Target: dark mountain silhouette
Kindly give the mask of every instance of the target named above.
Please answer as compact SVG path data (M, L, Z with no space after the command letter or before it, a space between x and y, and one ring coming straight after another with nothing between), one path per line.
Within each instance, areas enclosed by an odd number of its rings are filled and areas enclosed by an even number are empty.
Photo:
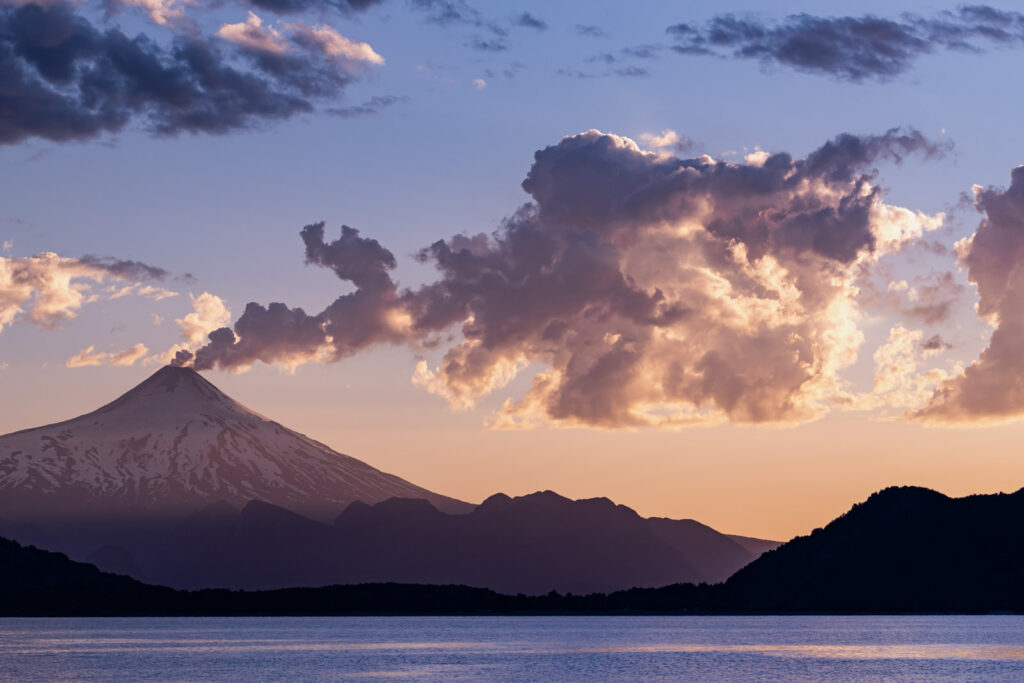
M112 520L180 516L222 499L240 507L250 500L262 500L328 521L353 501L376 502L396 497L425 498L440 509L455 513L471 511L472 505L431 492L334 450L249 410L226 395L192 369L166 366L119 398L93 412L68 421L0 436L0 517L13 522Z
M548 491L515 498L498 493L466 515L445 514L423 499L392 499L372 505L354 502L331 525L311 520L277 506L253 500L238 512L222 503L205 509L159 535L128 540L119 548L91 558L101 567L181 588L221 587L254 589L388 581L408 583L463 584L514 593L540 594L552 591L593 592L682 582L719 582L757 556L722 534L691 520L644 519L631 509L602 498L573 501Z
M900 612L933 611L983 611L1024 608L1024 532L1024 488L1012 494L978 495L955 499L925 488L892 487L875 494L826 526L765 554L729 579L724 592L729 608L743 611Z
M377 583L253 592L214 590L188 592L144 585L130 578L102 573L93 566L69 561L65 556L29 548L0 538L0 615L153 614L276 614L633 613L927 613L1012 611L1024 613L1024 589L1019 578L1024 546L1019 529L1024 515L1024 492L953 499L921 488L893 488L877 493L825 527L767 553L720 585L675 584L659 588L637 588L609 593L521 595L513 596L468 586ZM377 506L356 506L347 517L367 516L378 520L419 510L426 517L434 514L416 501L399 501ZM288 523L305 524L277 509L257 505L251 514L270 517L283 533ZM496 498L489 514L506 514L516 499ZM561 503L542 493L541 505Z

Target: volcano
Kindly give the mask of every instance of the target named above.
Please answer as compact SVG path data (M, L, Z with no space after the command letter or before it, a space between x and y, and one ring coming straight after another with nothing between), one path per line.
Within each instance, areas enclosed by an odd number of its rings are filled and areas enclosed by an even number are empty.
M331 519L355 500L371 504L395 497L425 499L440 510L451 513L470 512L472 505L423 489L276 423L233 400L191 368L165 366L119 398L91 413L63 422L0 436L0 517L10 520L93 519L184 514L219 501L240 507L255 499L320 519Z

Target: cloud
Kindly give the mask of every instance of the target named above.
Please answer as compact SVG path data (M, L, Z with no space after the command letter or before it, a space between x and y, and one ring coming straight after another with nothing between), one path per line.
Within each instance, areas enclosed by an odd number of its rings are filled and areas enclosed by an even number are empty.
M881 291L869 280L863 280L857 284L861 289L860 300L866 305L876 310L892 313L929 325L934 325L948 321L961 301L966 289L956 278L954 272L944 271L915 276L912 283L904 279L888 281L885 291Z
M313 111L318 101L336 99L353 79L350 65L374 61L370 53L332 54L338 48L328 41L309 42L304 30L294 29L286 50L283 37L252 14L248 23L222 26L224 40L210 41L194 36L174 36L167 48L141 34L131 39L115 27L100 30L67 4L40 5L30 3L20 7L0 6L0 73L5 74L3 114L0 118L0 144L15 144L32 136L57 141L81 140L119 131L135 121L159 137L190 133L223 134ZM307 28L316 36L322 27Z
M249 305L234 327L211 332L210 342L196 353L196 368L244 369L256 361L294 365L312 360L337 361L376 343L406 344L424 354L443 352L440 364L419 363L413 381L460 407L470 407L529 367L541 367L525 396L508 400L494 420L495 426L523 426L541 423L608 427L673 426L727 420L744 423L791 423L817 418L849 393L839 373L852 364L863 341L854 284L858 271L941 226L942 218L886 204L871 164L879 160L939 152L918 133L893 130L878 136L839 136L802 159L778 152L755 164L718 162L706 156L686 159L643 151L630 139L594 131L568 137L538 152L522 187L532 198L491 234L461 235L437 241L420 251L417 259L438 269L438 278L416 289L399 290L389 274L397 263L389 250L345 226L338 241L325 243L322 222L302 229L308 263L328 268L357 288L314 316L281 303Z
M576 24L574 28L577 34L588 37L601 38L607 37L607 33L599 26L593 25Z
M487 81L481 78L477 78L473 80L473 84L474 88L478 90L482 90L486 88L488 84Z
M844 81L887 80L907 72L918 57L939 49L980 52L987 45L1020 47L1024 42L1024 14L997 10L984 6L962 6L958 10L942 12L928 18L906 13L896 20L867 15L856 17L821 17L804 14L792 15L773 25L752 17L743 18L730 14L717 15L703 26L683 23L668 27L667 32L676 39L675 52L687 55L713 55L743 59L755 59L765 64L786 66L805 72L827 75Z
M951 348L953 345L947 342L938 334L934 334L926 340L921 343L923 354L926 357L937 355Z
M954 305L958 303L965 290L964 286L955 281L955 275L951 272L946 272L939 274L932 273L929 278L930 282L921 284L908 291L913 293L911 300L911 305L903 309L904 314L930 325L945 321L949 318L952 313Z
M426 13L429 22L442 26L448 26L456 24L466 24L478 26L484 24L479 12L461 0L409 0L409 5L418 10Z
M693 141L686 137L671 129L665 129L659 133L642 133L639 137L640 141L646 145L648 149L655 151L668 150L678 152L683 152L691 149L694 145Z
M1024 266L1024 166L1012 170L1010 188L976 188L976 207L984 216L974 234L956 245L961 264L967 269L968 280L978 288L977 313L995 327L989 342L978 359L965 368L962 373L939 386L926 407L910 416L922 420L941 423L1006 421L1024 415Z
M359 105L354 106L328 109L328 113L345 118L349 118L363 116L371 116L379 114L383 110L399 103L407 102L409 98L404 96L400 96L385 95L383 96L374 96L369 100Z
M645 44L622 48L617 52L607 52L596 55L587 59L586 62L600 62L610 65L617 64L629 59L637 59L650 60L658 58L663 48L660 44Z
M43 327L51 327L60 322L74 317L83 305L99 295L89 293L92 284L112 280L120 282L156 279L160 280L170 275L164 269L135 261L120 260L107 257L86 256L81 258L68 258L48 251L31 257L15 258L0 257L0 332L20 315L27 312L32 321ZM175 294L159 288L144 287L138 282L129 283L127 294L148 295L152 298L162 298L164 293ZM116 296L124 287L114 287L109 293Z
M513 18L512 23L515 26L533 29L541 31L547 30L548 26L547 23L528 12L525 11Z
M175 321L181 328L182 336L191 347L204 343L208 334L214 330L230 324L231 320L231 312L220 297L204 291L200 296L188 295L194 311Z
M250 11L246 23L223 24L216 35L225 40L260 55L263 60L290 56L300 47L349 71L362 64L383 65L385 61L369 44L352 40L340 34L336 29L323 24L311 25L298 21L284 25L287 36L271 26L265 26L259 16ZM263 62L263 67L274 72L280 70L282 65L270 66L271 62ZM282 64L287 65L295 61L290 59Z
M508 42L502 37L484 38L477 36L472 39L467 45L473 49L486 52L503 52L508 50Z
M356 285L356 291L339 297L322 312L311 316L300 308L290 308L281 302L265 306L250 302L232 329L225 327L209 333L209 343L196 352L194 364L200 370L218 367L243 371L257 361L291 368L315 360L327 362L337 361L373 344L389 342L400 343L409 340L407 315L398 306L397 288L388 272L396 267L395 257L375 240L361 237L358 230L343 225L340 238L330 243L324 241L325 226L322 222L305 226L300 233L306 246L306 263L333 270L339 279Z
M103 257L86 254L76 260L81 264L95 268L119 279L140 280L154 280L163 281L169 277L170 273L165 269L133 260L118 259L111 257Z
M93 345L87 346L65 362L66 367L73 368L104 365L123 366L131 366L149 351L143 343L138 343L133 346L116 353L98 352Z
M902 325L891 328L887 342L880 346L873 355L875 365L874 384L872 393L859 396L857 408L868 409L884 406L906 410L920 407L926 403L938 384L950 377L946 371L939 369L921 370L919 356L928 357L930 345L934 349L936 343L942 344L937 335L922 343L923 332L919 330L909 330Z
M184 5L191 4L191 0L107 0L108 7L115 8L136 8L144 10L151 21L157 25L180 28L194 29L194 24L185 13Z
M268 10L280 15L301 13L312 11L332 11L344 14L350 14L365 11L379 4L382 0L248 0L250 4L257 8Z
M216 34L220 38L249 49L284 55L288 50L288 42L278 31L269 26L264 27L262 19L251 10L245 23L226 24L222 25Z
M319 49L325 56L351 63L363 62L375 65L383 65L386 61L367 43L352 40L340 34L335 28L322 24L312 26L297 21L288 25L288 29L293 33L297 42Z
M155 287L151 285L144 285L140 283L136 283L120 286L112 286L104 290L110 294L109 299L117 299L132 295L141 296L157 301L178 296L177 292L160 287Z

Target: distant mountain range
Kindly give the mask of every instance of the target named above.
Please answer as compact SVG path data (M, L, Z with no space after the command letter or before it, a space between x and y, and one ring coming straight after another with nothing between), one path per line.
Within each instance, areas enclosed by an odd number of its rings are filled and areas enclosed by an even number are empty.
M722 534L693 520L645 519L632 510L605 499L572 501L547 491L513 499L500 493L475 506L431 492L344 455L257 414L228 397L190 368L165 367L118 399L89 414L62 423L0 436L0 535L55 550L138 579L179 588L217 587L259 589L376 581L464 584L515 593L592 592L684 582L720 582L777 543Z
M368 584L255 592L208 591L186 592L145 585L126 577L101 573L93 566L72 562L66 557L0 540L0 615L143 614L278 614L581 613L663 612L706 613L869 613L1024 612L1024 588L1020 579L1024 545L1019 529L1024 518L1024 492L953 499L926 489L904 487L883 490L824 528L769 551L720 585L677 584L664 587L578 595L509 596L484 589L453 585Z
M254 500L239 511L223 504L214 505L157 534L126 536L118 546L108 544L87 557L100 567L164 585L186 588L220 587L254 589L386 581L413 583L457 583L514 593L538 594L550 591L593 592L682 582L720 582L761 554L710 528L692 520L645 519L629 508L601 499L572 501L549 491L516 498L495 494L467 515L444 514L422 499L391 499L377 504L353 503L331 525L315 521L276 506Z

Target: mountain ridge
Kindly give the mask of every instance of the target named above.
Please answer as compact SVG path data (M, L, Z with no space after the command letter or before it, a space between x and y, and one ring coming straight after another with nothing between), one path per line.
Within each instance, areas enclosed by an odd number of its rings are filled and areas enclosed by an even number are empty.
M758 556L723 535L697 522L668 520L669 528L657 528L630 508L602 499L571 500L549 491L515 497L497 493L468 514L452 515L438 510L426 500L394 498L371 505L355 501L328 525L262 501L251 501L238 511L220 505L195 513L177 527L155 536L123 540L120 554L108 550L105 557L92 557L103 569L117 570L136 564L142 572L131 575L182 589L223 588L258 590L302 586L389 581L431 584L461 584L514 593L544 593L553 590L581 593L685 581L719 582Z
M887 489L852 507L850 511L809 535L799 537L767 553L723 583L712 585L674 584L656 588L635 588L608 593L513 595L468 586L371 583L257 592L214 590L187 592L141 584L128 578L101 573L95 566L74 563L64 557L0 539L0 615L257 614L583 614L663 613L686 614L943 614L1024 613L1024 587L1018 577L1024 551L1018 528L1024 516L1024 488L1013 493L951 498L938 493L905 487ZM950 556L948 544L936 544L935 538L955 538L964 542L966 552Z

